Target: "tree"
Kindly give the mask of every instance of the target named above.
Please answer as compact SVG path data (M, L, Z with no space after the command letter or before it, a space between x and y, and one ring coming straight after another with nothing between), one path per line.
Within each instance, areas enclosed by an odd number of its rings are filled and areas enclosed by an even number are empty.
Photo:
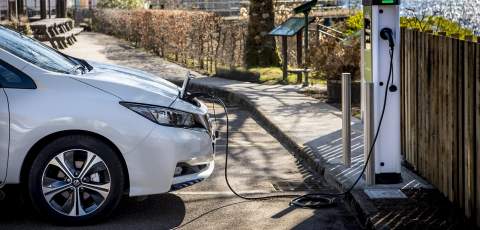
M66 0L56 0L56 6L55 4L56 10L56 17L59 18L63 18L67 17L67 4Z
M278 66L280 62L278 54L276 50L276 43L274 37L267 34L274 28L274 21L275 17L273 4L273 0L250 0L250 4L248 28L245 52L245 62L247 67L268 66Z
M109 8L128 9L132 9L144 7L144 0L99 0L98 4L97 2L97 7L102 8Z

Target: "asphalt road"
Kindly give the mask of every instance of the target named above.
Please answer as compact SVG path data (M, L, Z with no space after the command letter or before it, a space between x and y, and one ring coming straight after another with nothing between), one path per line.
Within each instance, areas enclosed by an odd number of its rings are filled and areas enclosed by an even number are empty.
M76 229L110 229L114 230L139 229L171 229L177 227L184 229L359 229L356 219L346 209L341 200L337 201L336 206L319 210L301 209L292 208L288 206L289 199L276 199L264 201L245 201L234 196L228 189L225 184L223 172L224 168L224 160L225 140L221 138L217 143L216 168L213 175L203 182L172 193L152 196L145 198L131 198L125 197L116 211L109 219L96 225L77 227L69 227ZM309 190L334 191L323 183L321 179L314 177L277 141L258 124L252 118L249 113L233 106L229 111L231 121L230 128L230 144L231 160L229 164L229 177L234 188L240 192L252 196L267 193L283 194L288 193L304 193ZM34 212L29 204L21 201L17 190L13 189L8 195L6 200L0 202L0 229L64 229L68 227L53 225ZM224 115L222 110L216 105L216 110L222 117L218 120L221 136L225 136Z

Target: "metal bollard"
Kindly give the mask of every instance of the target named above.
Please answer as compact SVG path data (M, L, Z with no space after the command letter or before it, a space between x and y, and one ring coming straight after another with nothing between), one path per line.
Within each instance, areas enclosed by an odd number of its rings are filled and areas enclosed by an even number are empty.
M351 165L351 73L343 73L342 76L342 116L343 114L342 122L343 120L342 127L342 134L343 156L343 161L345 166L350 167Z

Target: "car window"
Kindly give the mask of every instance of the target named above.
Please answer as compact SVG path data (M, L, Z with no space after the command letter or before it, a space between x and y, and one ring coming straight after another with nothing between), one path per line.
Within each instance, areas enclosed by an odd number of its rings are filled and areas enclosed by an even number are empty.
M51 48L35 40L16 32L0 26L0 47L16 56L41 68L52 71L62 73L69 73L76 74L75 69L77 63L60 54Z
M7 88L28 89L34 89L37 87L36 86L32 79L22 72L18 70L12 66L2 61L0 61L0 87Z

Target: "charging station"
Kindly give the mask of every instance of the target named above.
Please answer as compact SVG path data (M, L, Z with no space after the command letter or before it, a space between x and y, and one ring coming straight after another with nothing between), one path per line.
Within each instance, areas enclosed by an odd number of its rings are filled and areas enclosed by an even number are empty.
M400 0L363 0L364 30L362 38L362 109L364 125L364 140L365 162L368 162L366 173L366 184L391 184L401 182L401 147L400 124L400 13Z
M334 205L335 198L344 196L353 190L365 171L367 184L393 184L402 182L401 173L400 92L400 0L363 0L364 18L364 28L362 36L362 110L364 125L364 156L366 165L362 168L362 172L349 188L339 193L328 193L320 192L301 195L269 195L257 197L248 197L236 192L231 185L228 179L228 165L229 153L228 142L229 134L228 130L229 122L227 107L221 99L213 95L199 93L190 95L190 97L198 97L209 98L221 104L225 111L227 132L226 133L224 178L230 191L238 197L247 200L262 200L276 198L294 197L290 204L297 207L317 209ZM313 0L296 8L295 13L303 12L305 17L305 25L309 22L308 14L317 1Z

